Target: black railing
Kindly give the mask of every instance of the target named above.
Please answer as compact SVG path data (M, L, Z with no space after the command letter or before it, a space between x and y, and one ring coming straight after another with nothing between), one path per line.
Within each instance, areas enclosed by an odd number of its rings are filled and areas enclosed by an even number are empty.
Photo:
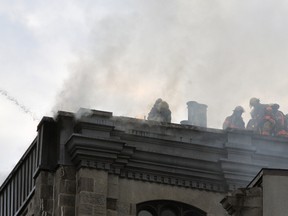
M32 195L33 195L35 187L35 182L33 177L39 166L39 159L38 161L39 153L39 148L37 148L37 139L35 139L7 178L2 185L0 189L0 216L10 216L17 215L23 208L29 200Z
M43 117L43 118L38 125L37 130L38 134L28 149L17 164L0 188L0 216L14 216L20 215L27 205L35 190L35 179L40 170L54 170L57 165L58 158L57 157L56 127L55 123L53 119L49 117Z

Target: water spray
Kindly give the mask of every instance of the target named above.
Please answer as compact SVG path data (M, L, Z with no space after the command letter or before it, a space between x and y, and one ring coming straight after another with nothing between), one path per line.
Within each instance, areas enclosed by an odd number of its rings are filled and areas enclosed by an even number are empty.
M9 101L13 103L21 109L21 111L25 113L26 114L30 115L32 117L33 121L37 121L39 120L35 114L28 108L22 104L18 102L19 101L15 98L9 95L7 91L0 89L0 91L1 95L5 96Z

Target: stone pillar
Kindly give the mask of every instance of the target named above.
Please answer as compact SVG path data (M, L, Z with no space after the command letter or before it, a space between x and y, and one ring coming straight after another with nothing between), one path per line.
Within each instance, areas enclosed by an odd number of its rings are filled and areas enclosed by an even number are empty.
M33 200L30 204L34 205L33 213L30 208L29 210L29 214L26 215L48 215L46 216L52 215L53 211L53 187L54 177L53 173L46 171L41 171L37 177L36 179L35 186L36 186L35 193L33 199Z
M55 180L54 197L55 201L54 202L54 211L55 216L71 216L75 215L75 205L76 183L76 172L74 167L72 166L60 166L57 170L55 176Z
M119 176L111 174L109 174L108 177L108 186L107 203L107 216L116 216L118 215L117 211L118 207L119 191Z
M107 192L108 172L100 170L87 168L80 168L77 174L77 184L76 207L76 216L106 216L107 212Z
M121 200L120 197L120 189L119 182L120 180L118 175L110 174L109 173L108 184L107 204L107 216L129 216L136 215L136 205L135 203L127 202L127 200ZM128 197L128 194L123 195Z

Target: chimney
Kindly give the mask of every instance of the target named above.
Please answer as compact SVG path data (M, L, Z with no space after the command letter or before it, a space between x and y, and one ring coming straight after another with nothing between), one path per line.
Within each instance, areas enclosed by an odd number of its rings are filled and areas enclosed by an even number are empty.
M189 101L188 103L187 101L188 115L188 120L184 120L179 123L183 124L194 125L194 126L207 127L207 105L198 103L195 101Z

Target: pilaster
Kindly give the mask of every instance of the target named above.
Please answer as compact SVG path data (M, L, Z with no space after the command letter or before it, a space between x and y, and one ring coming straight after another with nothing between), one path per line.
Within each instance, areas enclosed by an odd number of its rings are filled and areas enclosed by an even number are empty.
M76 210L76 215L81 216L107 216L107 192L108 172L101 170L86 168L80 168L77 173L76 177L77 181Z

